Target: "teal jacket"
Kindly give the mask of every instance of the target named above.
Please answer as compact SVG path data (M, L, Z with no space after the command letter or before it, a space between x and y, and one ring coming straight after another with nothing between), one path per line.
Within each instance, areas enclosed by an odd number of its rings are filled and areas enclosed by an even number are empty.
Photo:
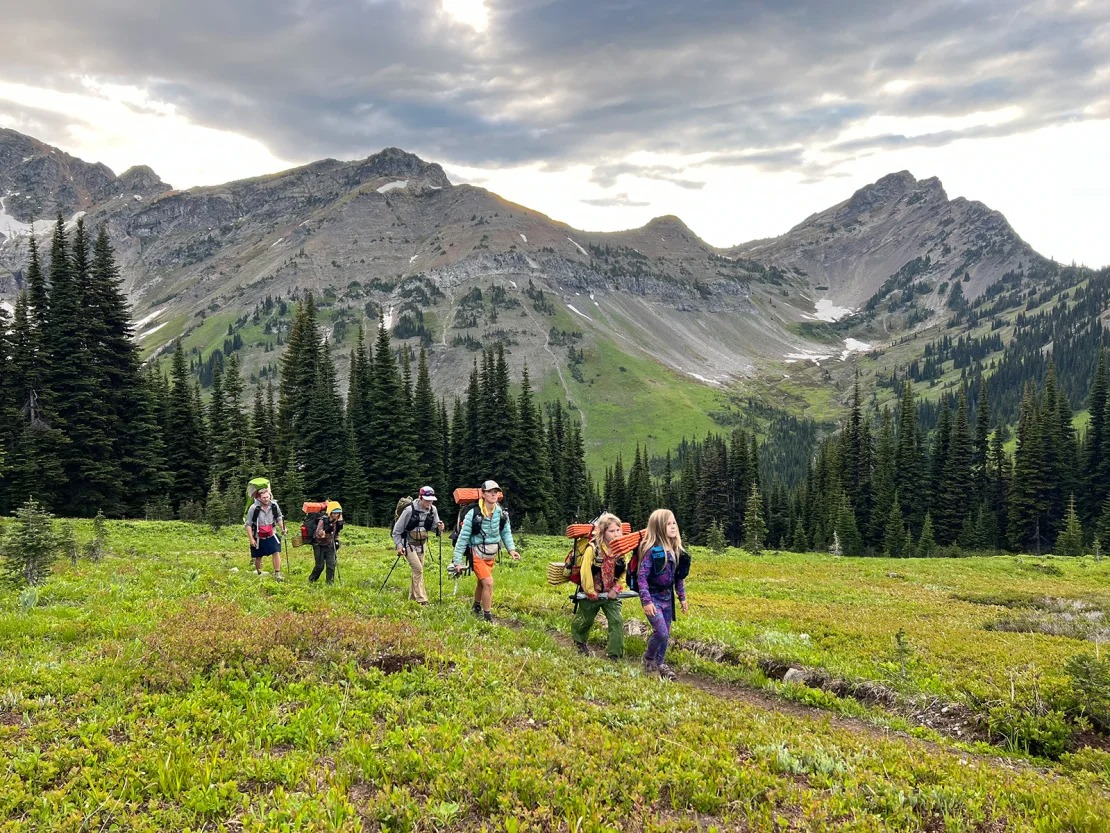
M490 518L483 517L481 523L481 535L472 537L473 519L474 512L479 511L477 506L470 509L465 515L460 528L459 535L453 553L453 563L457 566L463 564L468 547L486 543L492 544L499 541L507 550L512 551L516 549L511 530L511 523L506 512L504 529L499 531L501 520L502 510L500 504L497 504Z

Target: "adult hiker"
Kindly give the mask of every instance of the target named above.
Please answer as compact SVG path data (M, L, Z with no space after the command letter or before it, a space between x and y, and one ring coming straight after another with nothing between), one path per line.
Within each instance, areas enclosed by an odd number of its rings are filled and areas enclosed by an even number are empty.
M278 528L284 534L286 530L284 519L278 503L273 500L269 487L264 487L255 492L255 500L247 512L245 527L250 544L250 553L253 560L255 574L262 576L262 558L267 555L271 555L275 580L283 581L281 570L281 540L277 533Z
M409 599L423 605L428 603L424 580L424 570L425 548L431 532L443 533L444 525L438 515L435 492L431 486L422 486L416 498L400 514L392 530L392 536L398 554L406 557L412 572L409 595Z
M492 612L493 570L502 544L515 562L521 558L515 547L508 515L499 504L503 494L499 485L493 480L487 480L481 485L478 503L467 512L461 523L453 554L452 565L456 571L462 569L464 559L469 559L471 567L477 579L472 610L475 616L482 616L486 622L493 622Z
M579 652L588 655L587 641L589 632L599 612L604 612L608 626L607 656L616 661L624 656L624 640L622 610L622 601L618 596L622 588L620 580L624 572L624 559L610 553L609 545L622 535L621 520L612 513L603 513L595 522L591 540L581 555L580 572L580 585L587 599L578 601L571 627L572 637Z
M666 509L657 509L650 515L640 548L639 562L637 566L637 587L644 612L653 631L643 658L645 672L659 674L663 679L672 680L676 678L675 672L665 662L672 622L675 618L675 596L685 614L688 610L684 581L685 577L679 569L680 556L684 559L688 571L688 557L683 552L679 528L673 512Z
M337 551L340 545L338 538L340 531L344 525L341 505L334 501L327 501L325 512L318 518L313 520L309 533L312 541L314 556L314 567L308 578L309 582L316 582L326 569L326 583L330 585L334 583L337 566Z

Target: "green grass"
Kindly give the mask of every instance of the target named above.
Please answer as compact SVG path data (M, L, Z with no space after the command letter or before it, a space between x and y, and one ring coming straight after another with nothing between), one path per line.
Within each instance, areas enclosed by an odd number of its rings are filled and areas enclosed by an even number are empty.
M584 382L576 382L564 368L564 374L575 400L586 411L586 460L590 470L597 472L613 464L618 452L623 455L626 469L631 464L637 442L660 454L676 447L682 438L703 438L708 431L723 431L708 414L723 407L721 393L693 379L688 379L653 361L623 352L612 342L603 340L585 349L586 358L581 367ZM565 393L556 375L552 374L545 379L537 395L538 402L565 401Z
M890 732L905 723L813 689L767 682L752 663L764 655L887 683L904 692L958 698L964 685L1007 701L1014 671L1019 702L1035 675L1044 699L1068 657L1089 648L1075 639L983 630L1000 611L1035 595L1110 600L1110 563L1050 561L1021 557L943 561L850 560L813 555L694 554L690 614L676 623L673 662L705 684L664 684L638 671L643 637L628 637L628 661L616 664L576 656L564 639L570 614L563 590L543 585L544 562L561 557L566 540L525 535L523 564L496 570L495 612L514 627L484 626L466 612L474 580L446 581L440 605L435 551L428 572L433 603L422 609L405 600L405 566L377 593L394 557L385 530L347 529L338 586L307 585L305 551L294 551L285 584L248 574L241 530L210 531L184 523L109 522L109 555L99 563L60 564L41 589L0 592L0 830L635 830L1102 831L1110 814L1110 755L1088 750L1054 763L948 739L927 730ZM693 649L710 641L731 649L729 662L713 661ZM764 688L757 699L732 686L738 680ZM834 709L808 709L787 703L786 697ZM899 628L906 634L900 659L894 639ZM76 523L80 539L91 535L88 522ZM643 619L631 601L625 618Z

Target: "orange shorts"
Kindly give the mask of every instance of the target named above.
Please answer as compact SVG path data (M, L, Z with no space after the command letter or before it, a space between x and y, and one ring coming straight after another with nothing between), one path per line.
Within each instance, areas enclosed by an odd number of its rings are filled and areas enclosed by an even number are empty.
M475 575L479 580L491 577L496 562L495 558L488 560L474 556L472 560L472 569Z

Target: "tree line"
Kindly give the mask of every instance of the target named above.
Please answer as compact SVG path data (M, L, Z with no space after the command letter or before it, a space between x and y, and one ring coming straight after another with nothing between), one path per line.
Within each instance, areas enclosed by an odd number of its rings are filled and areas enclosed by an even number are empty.
M33 238L25 284L11 316L0 307L0 509L7 515L31 496L51 512L72 517L221 518L233 523L241 517L245 482L253 476L271 476L287 509L326 495L343 501L348 519L371 525L391 522L396 499L427 483L446 496L452 488L495 477L509 493L517 523L536 531L557 530L570 518L585 518L596 512L602 500L585 466L581 427L560 404L542 408L535 401L526 369L516 385L510 379L502 346L486 348L472 370L467 387L450 401L433 396L425 353L395 350L382 323L372 345L359 330L345 399L340 396L331 347L321 335L311 293L299 301L285 347L277 386L256 387L253 403L246 403L238 352L218 349L203 362L189 363L179 339L165 369L160 361L144 367L133 339L129 314L110 242L102 226L92 244L82 219L70 235L59 215L45 266ZM211 385L207 401L201 396L200 369Z

